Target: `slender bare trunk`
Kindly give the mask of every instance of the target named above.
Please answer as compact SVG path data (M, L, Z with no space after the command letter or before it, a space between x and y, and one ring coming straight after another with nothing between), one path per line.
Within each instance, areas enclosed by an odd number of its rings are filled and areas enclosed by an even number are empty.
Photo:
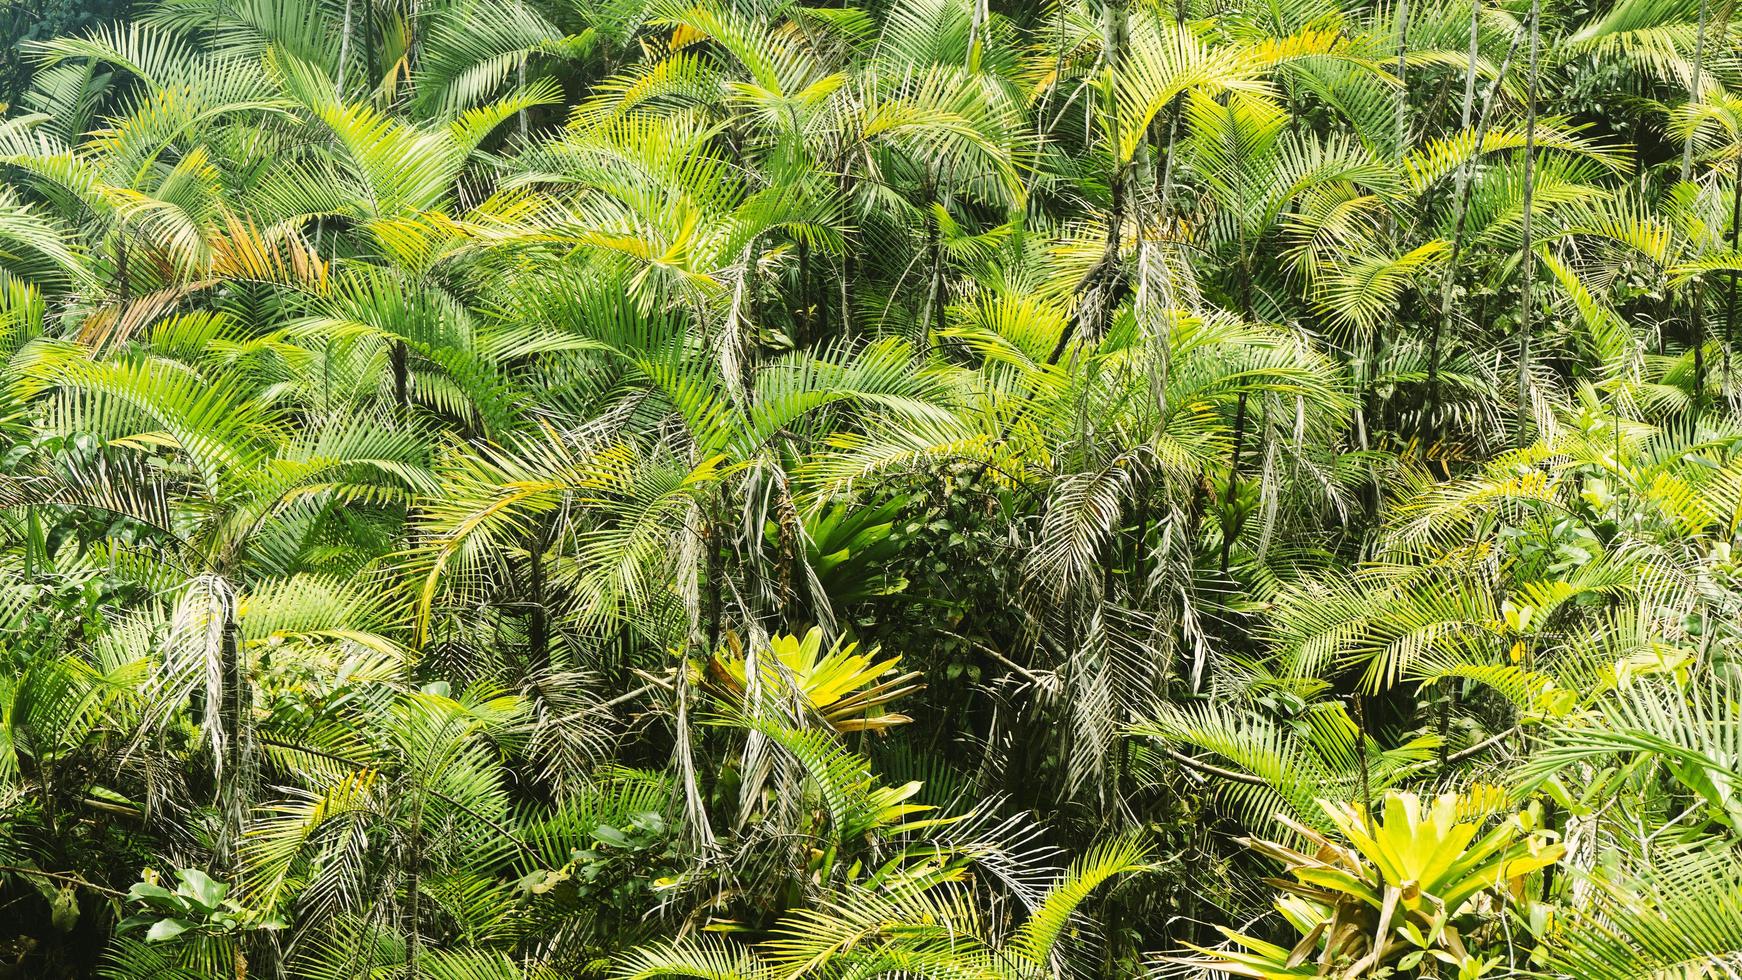
M345 85L347 78L347 68L350 54L351 38L353 26L353 15L355 0L346 0L342 21L335 89L335 95L342 101L344 97Z
M853 320L850 306L851 298L850 292L854 271L854 258L850 251L843 253L837 300L840 313L840 335L849 342L853 336Z
M409 836L407 878L407 900L406 973L407 980L418 980L420 974L421 946L420 922L421 912L421 874L422 852L421 828L422 802L420 798L413 812Z
M1693 329L1694 367L1693 392L1690 421L1690 438L1703 410L1706 384L1705 346L1706 340L1703 312L1703 298L1697 281L1691 284L1690 311L1691 325Z
M529 598L531 605L529 621L529 649L532 670L541 673L550 666L548 643L548 621L545 592L545 555L546 543L543 527L534 529L529 537L528 548L529 570Z
M719 649L722 630L724 575L724 564L719 529L721 522L710 512L703 534L703 545L705 553L707 584L706 631L706 654L711 654Z
M406 91L408 96L415 94L411 79L420 66L421 55L420 6L419 0L411 0L409 5L406 26L405 73Z
M1440 434L1440 372L1442 334L1448 329L1452 313L1452 290L1456 273L1455 265L1459 249L1468 175L1481 144L1478 136L1478 142L1469 160L1460 165L1454 193L1456 213L1448 267L1442 278L1440 294L1440 307L1431 332L1429 347L1427 409L1424 427L1429 445L1437 444ZM1468 52L1459 132L1470 131L1474 109L1479 50L1481 0L1471 0Z
M1534 299L1533 285L1535 266L1535 251L1532 239L1532 221L1534 178L1534 162L1537 110L1541 0L1532 0L1529 18L1530 33L1527 78L1527 100L1522 201L1521 307L1518 333L1519 423L1519 437L1524 438L1528 401L1532 319Z
M374 93L380 82L380 77L376 74L374 32L375 23L374 14L374 0L360 0L363 4L363 29L364 51L363 68L367 87L366 92L372 99Z
M236 615L240 582L220 573L211 577L209 596L218 603L219 626L217 671L222 680L217 693L217 728L222 734L213 741L216 755L214 801L218 822L215 862L220 872L233 875L239 871L241 845L247 816L251 808L251 753L252 693L240 648L240 626ZM246 960L242 953L242 937L237 936L236 963L245 976ZM240 557L234 558L235 567L241 567Z
M1112 170L1109 176L1110 208L1107 223L1107 238L1103 259L1102 286L1110 293L1111 283L1116 283L1125 215L1126 180L1128 165L1122 150L1123 138L1117 103L1125 50L1129 42L1129 21L1123 0L1115 0L1106 5L1104 30L1106 73L1104 82L1102 116L1108 132ZM1097 337L1104 334L1111 311L1110 295L1099 297L1096 330Z
M934 194L928 188L926 223L927 256L930 268L926 317L920 328L919 353L923 356L930 348L933 333L942 333L944 319L941 238L941 233L935 212Z
M1168 134L1166 145L1165 161L1158 175L1160 185L1158 189L1159 209L1164 221L1169 213L1171 200L1174 154L1181 114L1180 108L1183 98L1183 94L1174 97L1170 104ZM1176 28L1183 31L1185 26L1186 12L1186 0L1176 0L1174 13Z
M802 240L797 242L798 276L796 295L798 307L795 318L795 347L802 347L814 341L816 334L813 309L811 303L811 274L810 251L808 243Z
M129 254L124 226L117 230L115 242L118 318L124 315L130 302Z
M1690 81L1688 96L1690 102L1697 102L1701 96L1700 92L1706 43L1706 29L1709 11L1709 0L1701 0L1699 8L1696 41L1696 47L1693 76ZM1685 183L1691 178L1694 147L1694 132L1691 128L1684 142L1680 173L1680 180Z
M224 825L225 841L221 858L227 868L233 867L232 856L241 835L240 819L247 807L242 797L243 727L247 720L244 707L247 699L246 681L241 668L234 598L226 595L221 630L219 667L224 685L221 708L221 726L228 737L223 748L222 778L218 787L219 805Z
M395 339L390 352L390 364L393 381L395 405L402 418L408 414L409 406L408 350L404 339Z
M1698 280L1691 284L1690 315L1694 347L1694 386L1689 423L1689 433L1691 438L1702 411L1705 392L1705 335ZM1698 17L1694 71L1689 87L1689 102L1697 102L1701 96L1701 77L1703 73L1709 8L1709 0L1701 0ZM1685 183L1691 180L1695 131L1690 129L1684 142L1680 173L1680 180Z
M1237 399L1232 448L1230 456L1230 469L1223 506L1229 515L1229 521L1224 531L1220 557L1220 571L1227 573L1230 563L1231 545L1239 533L1241 523L1235 513L1239 480L1239 468L1248 414L1248 394L1242 390Z
M1733 272L1729 278L1727 295L1725 332L1723 358L1723 384L1727 394L1732 384L1731 372L1738 297L1737 274ZM1733 253L1742 245L1742 155L1739 155L1736 164L1736 173L1733 181L1732 196L1732 225L1730 231L1730 247Z
M856 260L853 241L844 241L841 262L841 273L838 287L839 319L841 336L848 341L852 339L854 326L851 305L851 287L856 274ZM855 189L852 175L842 166L838 184L839 200L843 202L843 207L850 209Z
M1369 835L1375 835L1375 825L1372 809L1373 799L1371 785L1370 762L1367 743L1366 696L1358 688L1353 694L1357 732L1356 736L1359 767L1361 802Z
M1396 72L1398 84L1397 100L1395 109L1397 146L1396 159L1401 162L1408 149L1409 119L1407 74L1408 28L1410 13L1408 0L1398 0L1396 36Z
M1430 395L1433 415L1439 414L1438 376L1441 359L1437 333L1443 326L1449 329L1451 313L1451 297L1473 186L1474 169L1490 127L1495 99L1519 46L1522 35L1515 33L1500 66L1483 99L1470 152L1457 171L1454 193L1454 217L1449 256L1441 286L1441 316L1436 323L1436 336L1430 346ZM1479 26L1480 0L1472 0L1471 67L1466 79L1467 90L1473 90L1477 40L1475 29Z

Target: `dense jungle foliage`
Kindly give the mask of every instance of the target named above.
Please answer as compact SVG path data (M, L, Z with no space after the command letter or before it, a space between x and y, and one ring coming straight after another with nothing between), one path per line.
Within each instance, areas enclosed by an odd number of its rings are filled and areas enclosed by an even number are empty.
M1016 0L888 0L808 6L794 0L16 0L6 8L0 183L0 978L395 980L1102 980L1182 977L1731 978L1742 966L1742 385L1735 362L1742 224L1742 22L1715 0Z

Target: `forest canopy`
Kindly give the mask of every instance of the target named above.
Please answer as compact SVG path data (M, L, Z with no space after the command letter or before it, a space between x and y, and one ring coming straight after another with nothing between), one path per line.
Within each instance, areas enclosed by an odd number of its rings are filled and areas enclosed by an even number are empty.
M0 13L0 494L0 978L148 980L1164 980L1178 977L1637 980L1734 976L1742 962L1742 386L1735 373L1742 224L1742 23L1714 0L1016 0L140 0L102 5L26 0Z

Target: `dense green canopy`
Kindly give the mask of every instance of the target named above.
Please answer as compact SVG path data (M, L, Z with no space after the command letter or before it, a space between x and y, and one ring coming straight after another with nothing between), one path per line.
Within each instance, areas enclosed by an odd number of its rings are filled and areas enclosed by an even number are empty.
M1712 0L1058 1L875 0L863 7L778 0L148 0L105 6L34 0L0 12L25 57L1 73L0 310L0 978L380 980L1048 980L1194 976L1702 978L1742 969L1742 378L1736 376L1742 185L1742 25Z

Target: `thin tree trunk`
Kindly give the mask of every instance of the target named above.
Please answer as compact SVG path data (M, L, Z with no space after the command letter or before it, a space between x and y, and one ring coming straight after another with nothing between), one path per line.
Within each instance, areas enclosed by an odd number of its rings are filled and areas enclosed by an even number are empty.
M1234 516L1239 480L1239 466L1247 419L1248 394L1242 390L1237 400L1232 449L1230 459L1230 471L1223 504L1229 515L1229 525L1225 526L1220 556L1220 570L1225 574L1229 567L1232 542L1239 532L1239 519Z
M117 320L123 317L130 302L129 252L127 245L125 227L117 229L115 245L117 286Z
M368 93L371 99L380 81L375 69L374 16L374 0L362 0L363 8L364 70Z
M1114 0L1105 7L1106 76L1102 117L1107 128L1112 171L1109 176L1110 208L1107 224L1107 240L1102 261L1101 283L1094 284L1097 289L1104 283L1108 286L1107 293L1097 298L1095 337L1104 335L1111 312L1111 284L1116 281L1125 214L1127 164L1122 149L1123 137L1117 103L1117 93L1121 78L1125 48L1129 41L1129 22L1123 0Z
M24 575L27 580L33 579L36 573L37 555L42 554L44 564L47 560L46 544L38 508L34 505L27 505L25 509L26 525L25 546L23 550Z
M1522 202L1521 307L1518 335L1519 421L1519 438L1524 438L1528 402L1532 318L1534 299L1533 287L1535 251L1532 240L1535 134L1536 128L1541 0L1532 0L1529 18L1530 35L1527 78L1527 105Z
M1479 135L1470 159L1460 166L1454 192L1456 212L1448 266L1441 283L1439 315L1435 317L1429 343L1428 394L1427 412L1424 426L1429 446L1437 444L1440 438L1440 410L1441 402L1440 379L1442 333L1449 329L1452 312L1452 288L1455 280L1462 226L1465 217L1466 185L1483 136ZM1471 0L1470 32L1460 127L1460 132L1469 132L1473 116L1479 51L1481 0Z
M1703 313L1703 298L1697 282L1692 285L1690 313L1693 328L1694 364L1693 394L1689 429L1691 437L1703 410L1705 394L1705 377L1706 373L1705 358L1705 329Z
M853 336L853 323L850 305L851 300L850 287L854 271L854 258L850 250L843 253L841 271L838 287L839 320L841 337L850 341Z
M1457 171L1457 180L1454 192L1454 222L1451 259L1455 262L1461 243L1461 234L1466 223L1476 161L1490 129L1494 101L1518 48L1522 35L1515 34L1494 78L1484 95L1470 154ZM1473 0L1472 25L1479 23L1480 0ZM1473 65L1476 55L1476 39L1473 33L1471 44L1471 60ZM1467 78L1467 89L1474 89L1473 67Z
M1731 369L1738 296L1737 273L1732 272L1729 278L1727 296L1725 334L1723 357L1724 388L1727 393L1732 387ZM1732 225L1730 231L1730 249L1735 253L1742 244L1742 155L1738 155L1732 191Z
M407 980L418 980L420 973L421 943L420 925L421 909L421 871L422 853L421 828L422 802L420 798L415 807L409 832L407 879L408 894L407 899L406 974Z
M1224 504L1225 508L1230 511L1230 526L1224 528L1224 539L1220 557L1220 569L1224 574L1228 570L1231 544L1240 532L1242 521L1232 510L1237 498L1239 478L1248 411L1248 395L1242 390L1237 400L1233 442L1230 458L1230 469ZM1250 259L1242 243L1241 254L1237 267L1237 298L1242 319L1248 322L1252 320L1253 306Z
M1688 432L1692 437L1702 411L1705 390L1704 329L1699 285L1697 281L1692 284L1693 295L1691 299L1690 314L1694 345L1694 386ZM1706 43L1706 32L1709 10L1709 0L1701 0L1698 17L1694 69L1689 88L1689 102L1697 102L1701 95L1700 89ZM1691 128L1684 142L1680 174L1680 180L1685 183L1691 180L1695 131Z
M404 58L406 91L408 95L415 94L411 80L420 63L421 33L419 27L420 15L419 0L410 0L406 22L406 46Z
M539 672L547 670L550 665L548 645L548 620L546 608L544 554L546 545L543 527L538 527L532 532L528 544L529 570L529 587L531 607L529 626L529 648L532 671Z
M1554 835L1554 839L1563 839L1561 814L1552 794L1545 794L1542 805L1543 818L1542 823L1545 830ZM1556 878L1556 862L1550 862L1544 869L1540 885L1539 900L1545 903L1549 901Z
M1160 213L1165 221L1169 213L1171 200L1174 154L1181 113L1180 108L1183 98L1183 93L1171 99L1169 114L1169 124L1164 165L1158 173L1159 186L1157 192ZM1186 11L1186 0L1176 0L1174 12L1176 29L1183 31L1185 27Z
M395 405L402 419L408 414L409 406L408 383L408 353L405 341L397 338L393 343L390 354L390 363L393 380Z
M1353 694L1357 732L1356 738L1358 755L1361 802L1367 828L1370 836L1375 836L1375 824L1372 812L1372 800L1370 764L1367 748L1366 697L1357 689Z
M344 95L353 26L353 12L355 0L346 0L342 22L335 90L335 95L343 102Z
M224 598L225 620L221 628L219 669L224 679L221 724L227 736L222 767L224 778L219 788L220 807L226 827L227 845L224 860L229 863L231 851L239 836L239 828L232 827L231 816L243 808L241 797L241 727L245 720L243 708L245 693L239 654L238 625L235 620L234 596Z
M931 315L931 331L940 337L946 328L945 307L945 284L940 237L934 221L932 252L933 267Z
M810 252L808 244L801 239L797 243L798 267L797 301L799 306L794 319L795 325L802 330L794 339L796 347L802 347L815 339L815 327L810 299Z
M1439 738L1439 745L1437 751L1437 763L1441 781L1446 778L1449 762L1449 740L1452 705L1456 690L1454 681L1448 679L1444 684L1444 689L1441 693L1438 707L1437 727Z
M703 534L703 546L706 551L707 597L706 620L706 633L707 645L705 653L710 655L719 648L722 631L724 572L718 521L711 514Z
M928 189L927 196L926 235L928 260L930 267L926 320L920 331L919 353L923 356L929 350L933 333L941 333L943 323L941 231L934 209L936 205L933 192Z
M1697 102L1701 95L1700 86L1706 43L1706 28L1709 10L1709 0L1701 0L1699 8L1696 39L1696 47L1693 76L1690 82L1688 96L1690 102ZM1684 143L1680 172L1680 180L1684 183L1691 179L1695 131L1690 129Z
M852 241L845 241L843 245L841 272L839 287L839 320L841 337L850 340L853 336L853 319L851 307L851 286L856 274L856 260ZM855 189L852 176L847 171L847 167L842 166L839 182L839 198L843 203L843 207L850 207Z
M1396 136L1397 140L1396 159L1401 162L1407 152L1408 144L1409 120L1407 73L1408 33L1410 10L1407 0L1398 0L1396 39L1396 70L1398 89L1395 111L1396 117Z
M972 0L971 18L964 62L964 71L974 71L976 57L980 48L980 40L984 24L989 20L989 3L985 0Z
M818 259L813 279L806 284L805 293L810 311L810 326L813 344L829 336L829 325L828 312L829 302L828 275L831 264L825 254Z
M223 621L220 627L218 670L223 682L219 696L219 726L225 735L220 753L214 797L218 814L220 839L216 857L221 870L234 873L239 865L238 853L243 831L243 822L249 810L246 732L251 706L251 689L244 674L239 647L240 628L237 621L236 588L223 576L216 576Z

